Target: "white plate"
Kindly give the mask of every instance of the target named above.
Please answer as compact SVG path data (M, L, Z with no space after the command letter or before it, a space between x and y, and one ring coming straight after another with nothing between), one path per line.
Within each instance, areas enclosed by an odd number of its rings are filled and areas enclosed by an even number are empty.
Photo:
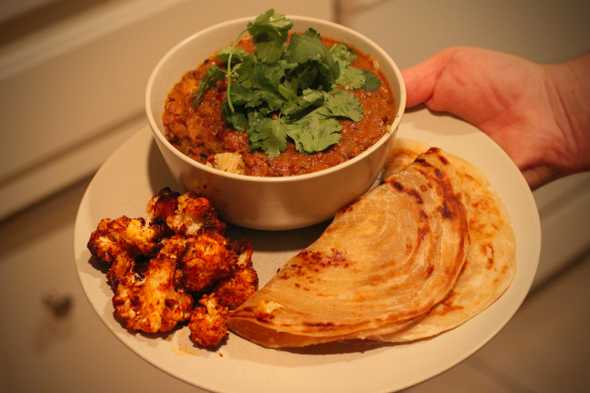
M540 253L540 222L534 199L521 174L504 152L488 138L473 127L450 117L436 116L423 110L406 115L400 129L400 137L416 139L458 155L477 165L487 176L505 204L516 235L517 253L517 273L508 291L495 303L479 315L457 328L432 339L401 345L344 345L324 346L321 350L289 351L265 349L234 335L216 352L202 351L191 344L186 327L165 337L153 338L128 333L113 317L111 300L112 294L103 274L90 265L86 242L101 218L123 216L145 216L145 207L149 198L163 186L178 188L172 181L158 150L147 129L139 132L113 154L100 169L90 184L81 202L76 220L74 244L77 268L82 285L93 307L115 336L146 360L172 375L197 386L219 392L389 392L404 388L429 378L451 367L472 354L496 334L515 313L527 294L535 275ZM316 238L323 229L322 225L301 230L284 232L237 231L236 235L250 238L255 245L254 263L263 285L281 264Z

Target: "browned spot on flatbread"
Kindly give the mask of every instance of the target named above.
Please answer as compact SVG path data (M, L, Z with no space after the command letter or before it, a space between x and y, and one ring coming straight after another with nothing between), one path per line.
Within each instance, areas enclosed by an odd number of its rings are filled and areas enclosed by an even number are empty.
M446 201L445 201L439 209L440 212L443 218L449 219L453 218L453 214Z
M403 185L397 181L393 180L394 181L389 182L390 185L394 187L397 191L403 191L404 189Z
M406 247L405 247L407 255L408 253L409 255L412 251L414 247L413 246L411 243L406 243Z
M491 244L487 243L485 243L480 245L480 249L482 253L486 256L487 260L486 267L489 271L493 269L495 260L494 249Z
M426 277L430 277L432 274L434 270L434 266L431 264L429 264L426 270Z
M418 229L418 242L421 242L430 231L430 227L427 222L423 224L425 225L421 225Z
M421 157L417 157L414 162L420 164L424 166L430 167L431 165L431 164L427 162L427 160Z
M433 314L441 315L445 315L451 312L461 310L465 307L455 304L456 293L453 291L451 291L445 300L432 310Z
M319 328L332 328L336 325L334 323L330 322L308 322L304 321L303 323L305 326Z
M420 210L419 215L421 220L427 220L428 218L428 216L424 210Z
M414 198L418 204L423 204L423 200L419 193L414 189L410 189L406 191L406 193Z
M367 282L368 284L373 286L377 286L386 282L387 277L384 275L372 275L368 277Z
M347 269L351 267L351 262L341 253L338 250L332 249L330 254L309 250L302 250L297 256L297 263L293 263L289 264L282 269L278 275L278 279L289 279L293 277L297 277L309 283L312 283L312 277L323 270L329 268L336 268Z

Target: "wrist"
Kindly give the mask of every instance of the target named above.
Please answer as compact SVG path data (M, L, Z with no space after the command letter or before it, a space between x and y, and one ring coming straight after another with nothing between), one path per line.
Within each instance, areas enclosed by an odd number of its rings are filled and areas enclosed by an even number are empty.
M590 56L585 56L569 62L556 65L548 65L544 66L546 78L546 87L548 102L560 136L559 147L560 159L557 165L560 171L571 173L590 169L590 109L587 104L590 100Z

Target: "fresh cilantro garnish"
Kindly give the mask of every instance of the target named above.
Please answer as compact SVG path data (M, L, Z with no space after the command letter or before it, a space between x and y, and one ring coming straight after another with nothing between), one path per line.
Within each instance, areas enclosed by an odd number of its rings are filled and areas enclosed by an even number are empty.
M317 113L313 112L295 122L286 125L286 131L288 136L293 140L298 151L308 153L320 152L339 142L341 135L342 126L338 121L332 118L325 118Z
M247 132L251 149L263 151L272 158L285 150L290 139L299 152L312 153L322 151L339 142L342 129L341 120L360 121L363 115L362 105L349 90L362 88L368 91L376 90L380 85L380 79L372 73L352 66L357 56L348 46L338 43L329 48L324 45L318 32L310 28L302 34L293 34L287 44L292 23L289 19L271 9L248 24L246 30L238 36L235 43L217 54L218 64L225 64L225 71L215 65L210 68L201 83L192 104L198 107L206 90L214 86L218 80L226 79L227 90L222 113L227 124L235 130ZM255 52L251 54L236 46L242 36L247 30L255 44Z
M263 150L271 157L277 156L281 152L287 147L287 136L285 128L279 119L273 119L267 117L260 119L256 119L250 122L248 130L249 141L252 149L259 149Z
M219 81L225 79L225 72L216 65L213 65L208 69L206 74L201 81L198 89L197 94L194 95L192 103L193 106L196 107L200 104L203 98L206 91L212 87Z
M282 57L283 51L283 45L288 37L288 32L292 26L292 22L286 17L275 12L273 8L260 15L252 22L248 24L247 29L256 45L256 55L261 62L270 63L277 61Z
M327 48L322 44L319 33L310 27L304 34L297 35L293 35L285 53L285 58L291 62L301 64L313 60L322 62L326 60L328 52Z
M323 104L325 99L325 94L320 91L308 89L303 91L303 95L298 97L295 99L288 102L282 109L282 114L290 121L296 121L305 115Z
M230 51L232 54L232 63L235 64L241 63L248 55L246 51L241 48L237 47L228 47L223 49L217 53L217 57L222 63L227 64L229 59Z
M347 89L357 89L362 88L367 91L372 91L377 90L380 86L380 79L374 74L367 70L362 70L351 66L351 63L356 59L356 55L344 44L339 43L332 46L330 50L339 67L339 76L335 83Z
M356 89L361 88L365 85L366 79L364 72L360 69L348 66L341 71L340 76L336 82L339 85L344 87L348 89Z
M345 91L338 91L328 95L324 106L319 109L322 116L326 118L347 118L353 121L357 122L362 119L363 113L362 107L356 97L350 93Z
M373 91L377 90L380 86L381 82L379 78L374 74L371 72L367 70L363 70L363 71L365 75L365 82L363 86L363 89L369 91Z
M248 121L246 116L243 112L231 111L226 100L222 108L222 113L225 120L233 129L241 131L246 131L248 128Z

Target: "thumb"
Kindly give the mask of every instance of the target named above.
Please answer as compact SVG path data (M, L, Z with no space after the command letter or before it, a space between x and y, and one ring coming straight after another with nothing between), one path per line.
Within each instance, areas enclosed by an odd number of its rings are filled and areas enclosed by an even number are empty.
M425 61L414 66L403 70L402 73L405 83L407 92L407 107L410 108L420 104L425 103L432 97L437 82L442 72L452 56L456 52L456 48L450 48L439 52Z

